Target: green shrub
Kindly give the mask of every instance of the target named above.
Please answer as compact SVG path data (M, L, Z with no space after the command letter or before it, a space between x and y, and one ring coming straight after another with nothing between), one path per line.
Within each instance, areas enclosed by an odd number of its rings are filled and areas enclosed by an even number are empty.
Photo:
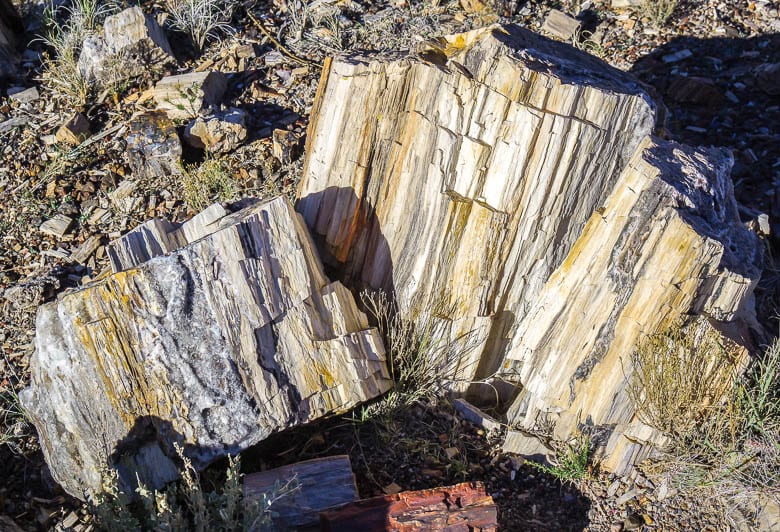
M182 180L183 192L183 198L188 207L195 211L199 211L216 201L230 201L237 197L239 190L234 178L230 174L227 164L222 159L208 158L201 164L184 167Z

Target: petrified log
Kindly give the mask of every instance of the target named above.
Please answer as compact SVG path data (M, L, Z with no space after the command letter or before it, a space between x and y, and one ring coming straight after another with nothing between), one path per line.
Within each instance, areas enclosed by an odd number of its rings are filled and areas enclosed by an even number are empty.
M265 494L270 497L274 496L274 490L281 487L295 490L281 498L272 505L275 525L284 530L294 527L318 526L320 512L334 509L358 500L358 492L348 455L338 456L309 460L258 473L249 474L244 477L244 494L246 499L250 500L259 498Z
M36 326L36 350L31 360L31 386L21 394L23 403L37 427L44 453L55 479L72 495L80 497L100 488L102 469L110 467L118 470L122 489L133 489L136 473L147 486L157 487L177 477L175 442L181 445L197 467L203 467L215 458L240 451L276 431L332 413L342 412L387 390L389 383L381 339L355 305L352 295L340 284L327 281L304 224L287 200L278 198L227 215L216 206L180 227L152 220L112 245L111 258L117 272L102 281L63 295L38 310Z
M483 343L450 365L450 378L467 382L497 375L518 385L519 393L508 413L508 421L530 429L540 416L548 416L560 438L577 430L577 420L633 433L634 412L624 390L631 368L620 365L641 336L655 332L685 314L700 314L738 331L737 322L751 322L751 295L760 273L761 254L757 239L740 225L728 173L733 159L724 150L698 149L651 139L656 107L633 78L565 44L554 42L517 27L493 27L426 43L416 53L366 57L351 55L326 62L307 137L307 153L297 206L314 234L324 259L350 288L381 288L393 292L402 312L431 308L452 340L477 330ZM640 454L612 440L614 453ZM612 466L624 470L628 461L617 457ZM469 391L478 397L487 387L474 386Z
M492 497L487 494L483 483L475 482L426 490L411 491L371 498L348 504L341 509L323 512L321 516L321 527L324 532L374 532L393 531L397 532L430 531L460 531L489 532L498 530L497 517L497 509Z

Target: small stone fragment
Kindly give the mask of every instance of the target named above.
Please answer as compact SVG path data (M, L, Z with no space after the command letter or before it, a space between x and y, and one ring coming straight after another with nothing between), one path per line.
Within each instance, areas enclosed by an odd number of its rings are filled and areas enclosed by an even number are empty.
M284 164L290 163L298 154L299 142L300 138L297 133L282 129L275 129L272 136L273 144L273 153L275 158Z
M383 488L383 492L388 495L391 495L399 493L404 490L401 486L394 482Z
M693 56L693 53L688 49L684 49L673 53L662 56L662 61L665 63L671 63L678 62Z
M482 427L488 432L500 430L501 425L498 421L483 412L463 399L459 398L454 401L455 410L465 419L476 425Z
M565 41L570 41L576 36L581 24L578 20L563 12L556 9L551 9L543 24L541 30L551 35Z
M47 298L52 296L56 290L60 287L59 279L51 271L40 274L32 275L26 279L10 287L3 292L3 298L11 303L14 308L21 310L33 308L37 306Z
M615 505L619 507L625 504L639 494L639 492L635 487L625 493L615 501Z
M29 103L34 101L39 98L39 93L36 87L23 88L21 87L17 87L12 89L9 89L8 94L9 99L21 103Z
M163 111L152 111L138 116L130 122L127 140L127 150L129 163L133 174L136 178L148 177L161 177L173 174L181 174L180 161L182 149L175 125Z
M685 103L692 103L711 106L716 106L723 102L723 95L717 87L712 79L692 76L688 77L684 76L677 76L670 84L666 92L669 98L678 102Z
M629 8L642 7L646 2L646 0L611 0L611 7L619 9L625 8ZM656 1L652 0L650 1Z
M247 132L245 124L246 112L237 108L231 108L225 111L206 118L198 117L185 128L185 138L190 145L197 148L204 148L213 153L229 152L239 147L246 138Z
M165 111L171 119L184 119L196 117L203 108L219 104L227 87L226 79L223 74L217 71L205 71L165 77L157 83L154 89L154 98L157 103L158 109Z
M61 238L67 234L71 227L74 221L72 218L63 214L56 214L56 215L42 223L39 229L42 233L53 236L57 238Z
M768 237L771 233L771 227L768 214L762 213L757 218L759 233Z
M110 54L104 39L97 35L91 35L84 39L77 64L79 71L86 81L90 81L103 79L104 67L104 63Z
M55 135L57 140L62 143L73 145L78 145L89 136L90 130L90 125L88 119L81 113L76 113L72 118L62 125L57 131Z
M101 237L100 235L90 235L70 256L70 261L79 264L85 264L100 245Z
M755 70L756 81L759 88L768 94L774 96L780 95L780 63L769 63L758 66Z
M526 457L545 458L553 451L540 440L536 437L517 430L508 430L502 449L504 452L518 454Z

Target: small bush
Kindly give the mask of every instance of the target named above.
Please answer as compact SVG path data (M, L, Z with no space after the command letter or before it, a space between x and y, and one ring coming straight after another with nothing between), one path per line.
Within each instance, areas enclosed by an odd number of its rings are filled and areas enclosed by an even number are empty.
M184 201L191 210L199 211L216 201L230 201L237 197L239 189L234 179L230 174L226 163L219 159L209 158L200 165L192 165L184 168L182 181Z
M689 494L716 497L726 503L730 510L740 507L752 510L766 497L780 503L780 343L772 344L761 359L756 361L742 377L732 374L725 377L732 361L712 339L703 341L678 330L660 335L663 341L652 340L637 351L645 364L652 363L661 365L650 373L670 388L664 393L654 393L655 401L663 397L667 402L666 407L658 403L649 409L646 397L635 391L633 398L639 413L651 425L667 434L671 443L646 469L652 475L668 481L678 489ZM720 361L723 372L713 373L713 359ZM679 396L672 396L673 386L677 386ZM706 391L707 379L711 379L711 391ZM652 384L645 371L644 384ZM657 350L655 354L648 354L653 344ZM676 416L676 420L662 417L662 411L667 416ZM685 406L684 397L692 402ZM659 378L666 371L665 379Z
M39 39L53 50L54 56L44 55L42 82L65 101L76 106L84 105L88 100L92 87L78 69L78 59L84 39L94 33L99 22L112 11L110 7L95 0L76 0L68 7L49 7L44 16L48 32Z
M553 476L563 482L575 482L586 478L588 474L588 466L591 454L591 442L589 437L581 434L572 440L560 446L555 450L554 457L550 458L552 466L549 466L530 461L526 463L537 469Z
M736 368L734 350L723 344L717 332L702 321L685 327L675 324L662 333L651 335L639 344L631 357L634 371L628 390L640 418L644 422L667 433L683 437L695 430L717 400L723 397L731 385Z
M677 6L679 0L648 0L644 3L643 10L643 14L649 18L657 26L661 26L666 23L673 13Z
M272 491L263 495L259 500L248 501L244 499L240 470L240 459L230 457L225 482L220 491L204 492L197 472L183 453L181 447L176 447L183 464L181 480L162 492L151 491L141 484L136 491L141 501L132 504L129 497L117 489L118 480L116 471L107 472L104 482L104 492L94 497L92 512L99 529L107 532L145 530L164 532L171 531L190 531L205 532L213 530L226 531L244 531L273 530L273 504L296 491L299 485L295 479L283 484L277 483Z
M376 322L379 331L385 341L391 378L395 386L379 401L363 408L362 413L363 420L382 414L387 414L398 408L411 405L420 400L435 398L450 384L454 382L457 362L461 360L480 343L474 331L450 341L446 330L441 329L443 320L436 317L449 314L433 308L401 310L385 293L364 291L361 295L362 302Z
M198 52L202 51L206 43L211 40L218 39L221 34L231 34L235 31L229 23L232 16L232 4L219 0L167 0L167 10L170 15L169 26L176 31L180 31L189 35Z

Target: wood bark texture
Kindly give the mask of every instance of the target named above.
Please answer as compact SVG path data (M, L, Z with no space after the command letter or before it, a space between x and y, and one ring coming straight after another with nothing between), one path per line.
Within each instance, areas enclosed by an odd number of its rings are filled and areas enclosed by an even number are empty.
M751 321L751 296L760 275L761 252L757 238L740 225L729 175L732 159L724 150L693 148L652 138L656 107L633 78L576 49L513 26L482 29L429 42L414 53L375 57L345 56L326 63L309 130L305 166L297 203L326 261L351 288L381 288L394 293L402 313L430 309L452 341L477 331L481 342L446 367L455 389L466 390L465 383L492 378L516 383L520 391L508 412L508 421L528 429L543 415L557 423L556 435L563 437L577 431L579 421L603 426L608 432L619 426L615 439L635 421L632 405L625 394L626 375L621 368L639 338L655 332L685 314L702 314L733 332ZM637 449L613 442L614 468L625 468ZM494 395L494 388L476 384L468 390L477 399Z
M288 201L279 197L228 215L217 205L179 227L154 219L112 244L111 256L116 272L105 279L63 295L37 311L36 350L31 361L31 386L22 393L22 402L35 423L52 476L71 494L80 497L100 488L103 469L110 467L118 470L121 488L133 490L136 473L148 487L159 487L177 476L175 443L179 443L198 469L219 457L245 449L274 432L333 413L343 412L387 390L390 384L381 340L344 286L326 279L305 226Z
M338 456L309 460L258 473L249 474L244 477L244 495L249 500L258 499L265 494L272 496L274 489L280 486L288 486L296 490L273 503L274 522L277 527L284 530L294 527L318 526L319 522L319 513L335 509L358 499L358 493L348 454Z
M324 532L397 532L432 531L490 532L498 530L497 515L497 508L491 496L486 493L484 485L477 482L424 490L403 492L398 494L375 497L348 504L341 509L323 512L321 516L321 527Z

